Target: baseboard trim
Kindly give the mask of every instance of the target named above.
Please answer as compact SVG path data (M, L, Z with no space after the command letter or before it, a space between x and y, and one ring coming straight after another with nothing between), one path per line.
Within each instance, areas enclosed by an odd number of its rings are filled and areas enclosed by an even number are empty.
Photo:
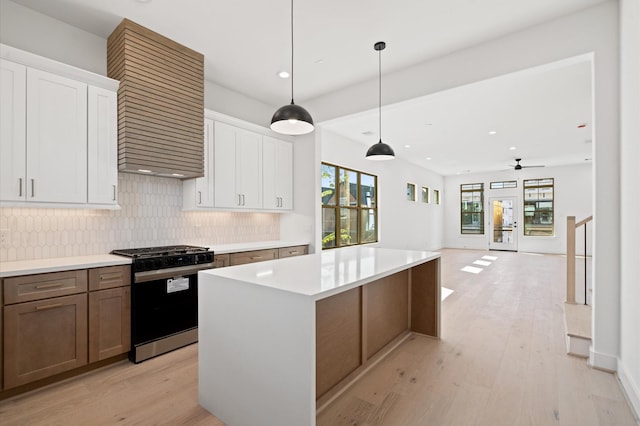
M615 373L617 370L617 357L607 354L599 353L593 350L593 346L590 347L589 354L589 365L594 368L609 372Z
M624 394L628 402L637 423L640 424L640 384L635 383L631 377L626 372L624 365L625 364L618 359L618 369L616 374Z

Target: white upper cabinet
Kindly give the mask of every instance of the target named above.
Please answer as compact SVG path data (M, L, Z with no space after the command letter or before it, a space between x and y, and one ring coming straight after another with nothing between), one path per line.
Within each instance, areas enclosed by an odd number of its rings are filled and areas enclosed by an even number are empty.
M87 203L87 85L70 79L46 72L28 68L27 73L27 195L27 200L36 202Z
M0 44L1 64L0 121L0 202L4 205L44 207L80 207L117 208L117 81L4 45Z
M265 209L286 210L291 210L293 206L292 194L293 190L293 148L291 143L263 135L263 205Z
M118 165L118 145L117 122L118 118L117 101L117 93L97 87L88 86L88 133L87 137L88 159L88 203L94 204L117 205Z
M261 140L262 136L256 133L216 121L214 143L215 150L214 157L214 207L241 209L262 209L262 145Z
M15 201L24 201L26 190L25 184L26 174L26 67L0 58L0 200Z
M88 202L92 204L118 204L118 93L96 87L89 86L88 90L87 135L87 144Z
M293 210L293 164L292 143L264 135L270 132L268 129L208 110L205 110L205 177L183 180L183 209L188 210L208 209L266 211Z

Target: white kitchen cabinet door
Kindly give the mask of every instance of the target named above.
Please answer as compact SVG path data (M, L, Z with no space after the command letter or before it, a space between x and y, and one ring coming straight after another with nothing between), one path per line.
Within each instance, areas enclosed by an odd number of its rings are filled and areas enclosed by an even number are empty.
M88 186L88 204L104 204L113 205L117 204L118 167L117 102L117 93L88 85L88 111L87 124L88 128L87 141L88 156L87 160Z
M0 201L25 201L26 188L26 67L0 58Z
M293 206L293 148L291 143L265 136L263 139L263 204L265 209L286 210L291 210Z
M262 135L241 129L237 129L236 138L236 189L241 197L241 207L249 209L259 209L263 208L262 197Z
M27 183L27 201L40 202L87 203L87 84L35 69L27 68L27 75Z
M262 209L262 136L256 133L235 127L224 123L216 122L215 126L214 157L215 166L214 179L214 188L215 207L242 209Z
M215 126L214 146L215 150L214 157L214 198L216 207L233 208L238 208L241 203L241 198L236 189L236 128L216 121Z
M214 144L215 124L214 120L205 117L204 136L204 177L198 178L195 179L195 203L196 207L214 207L214 201L213 196L214 192L214 174L213 170L214 158Z

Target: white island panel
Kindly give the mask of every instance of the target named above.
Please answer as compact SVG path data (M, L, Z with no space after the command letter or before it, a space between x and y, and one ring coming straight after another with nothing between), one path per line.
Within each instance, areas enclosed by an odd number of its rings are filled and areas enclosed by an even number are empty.
M247 426L261 425L270 426L315 424L315 302L307 296L279 291L272 288L257 286L228 278L215 277L206 271L199 274L199 403L228 425Z

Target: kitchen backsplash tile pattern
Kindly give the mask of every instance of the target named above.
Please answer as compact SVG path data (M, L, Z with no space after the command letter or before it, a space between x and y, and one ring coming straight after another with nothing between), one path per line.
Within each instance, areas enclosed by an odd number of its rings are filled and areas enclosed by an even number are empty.
M187 244L202 245L275 240L279 239L279 214L239 212L182 212L182 182L175 179L124 173L119 173L119 202L121 210L51 209L33 208L0 208L0 226L4 240L0 245L0 261L28 260L45 258L100 254L105 254L114 249L176 244Z

